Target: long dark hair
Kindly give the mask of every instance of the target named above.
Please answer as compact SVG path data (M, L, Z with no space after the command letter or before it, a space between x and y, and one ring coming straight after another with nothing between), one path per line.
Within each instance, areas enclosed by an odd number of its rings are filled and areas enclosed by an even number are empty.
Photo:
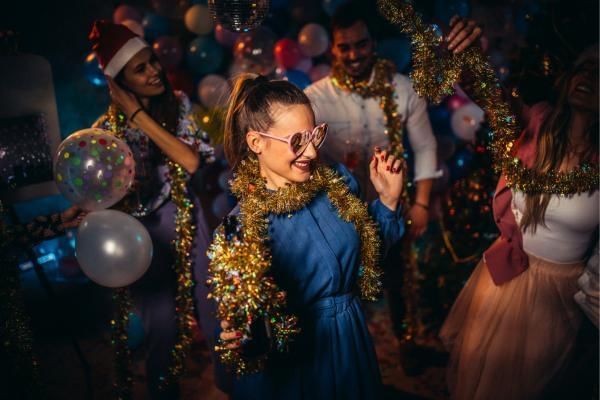
M175 135L178 123L179 103L174 93L173 88L167 78L164 67L160 74L160 78L165 88L162 94L150 98L148 107L144 109L151 117L165 128L169 132ZM115 79L116 82L121 85L124 89L129 90L124 82L124 68L118 74Z
M288 81L278 80L270 81L263 76L252 74L242 74L235 81L229 103L224 126L224 147L225 155L231 167L236 168L240 162L250 153L246 141L246 132L253 130L267 132L273 124L272 105L276 104L287 105L307 105L310 109L310 101L303 91Z
M532 169L538 174L543 174L552 169L558 170L567 154L569 147L569 129L572 111L568 102L569 88L571 80L578 71L573 69L562 74L557 81L558 95L551 110L546 116L541 125L537 141L536 154ZM550 194L534 194L525 196L525 209L520 224L523 231L530 229L534 234L539 223L545 227L544 217L551 198ZM598 139L599 135L598 114L585 132L589 144L588 149L580 161L589 160L598 153Z
M160 74L160 79L162 80L165 90L159 95L150 98L148 106L143 109L157 122L173 135L176 136L176 131L178 123L179 113L179 102L170 83L167 78L164 67ZM166 156L153 141L150 140L148 145L150 158L151 162L155 164L160 164L165 160ZM115 78L116 82L122 86L125 90L129 90L124 83L124 68ZM141 101L138 96L134 93L138 99L139 103L143 106Z

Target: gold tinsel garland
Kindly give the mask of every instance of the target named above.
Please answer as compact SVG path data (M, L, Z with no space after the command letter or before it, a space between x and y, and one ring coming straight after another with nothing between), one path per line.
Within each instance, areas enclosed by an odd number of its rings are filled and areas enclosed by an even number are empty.
M194 302L193 295L194 285L191 256L191 252L196 228L192 223L192 216L191 212L194 206L187 194L187 172L177 163L170 161L168 163L171 181L171 198L177 209L175 220L176 237L174 241L176 256L173 268L175 272L177 281L176 288L175 306L177 326L177 340L171 352L172 362L166 382L173 382L183 374L185 358L188 353L192 343L192 325L194 318Z
M583 163L571 171L563 172L552 170L540 174L524 166L522 162L515 154L514 144L519 135L515 118L511 113L508 104L503 100L502 92L494 71L487 59L476 46L456 55L440 48L442 38L434 27L423 23L410 4L397 0L378 0L379 11L392 23L398 25L403 33L407 34L411 39L413 48L413 70L411 77L416 93L438 103L445 97L453 93L453 85L459 81L464 70L470 72L475 82L472 94L474 98L485 111L491 128L494 133L490 147L496 172L504 176L508 186L528 194L555 194L566 196L597 190L599 176L598 163Z
M378 266L380 244L377 226L370 217L365 205L351 193L341 177L332 170L323 166L318 166L309 181L289 185L276 191L267 190L264 178L260 176L258 162L255 158L248 158L237 168L231 189L240 202L240 234L227 238L223 228L219 229L210 250L209 283L211 287L211 296L218 304L217 319L230 321L233 329L248 334L248 325L261 317L267 317L273 326L276 344L279 350L284 350L292 335L297 333L296 317L285 314L285 298L271 277L267 275L271 267L271 257L268 245L268 216L294 213L303 208L321 192L325 192L343 220L353 223L359 235L361 243L361 264L359 272L358 286L362 297L368 300L375 300L381 290L381 273ZM252 372L263 367L265 357L250 361L246 360L239 350L227 349L222 342L216 349L220 352L221 360L239 374Z
M175 220L176 237L173 242L176 254L175 263L173 267L177 278L175 299L177 332L177 340L171 352L172 361L169 370L169 375L160 382L161 387L175 382L181 375L184 369L184 361L192 342L192 329L191 322L194 317L193 293L194 285L190 255L196 228L192 223L192 217L191 212L193 205L187 194L187 172L178 164L169 160L168 164L171 187L171 198L177 209ZM131 359L130 352L127 346L127 324L131 307L128 295L119 291L114 297L117 302L119 321L113 321L116 355L117 385L117 391L119 398L130 398L132 381L131 376ZM124 115L111 103L107 117L111 131L119 138L124 139L123 132L128 125Z
M241 239L241 234L228 237L223 226L219 226L208 253L210 261L208 284L213 288L208 298L213 298L218 304L217 319L229 321L233 329L242 333L242 342L252 338L251 324L258 321L262 318L269 322L278 350L285 351L288 343L298 331L296 318L285 313L286 302L285 297L271 276L267 275L271 264L269 253L264 243L246 238ZM215 350L219 352L220 360L225 366L239 375L256 372L262 369L266 360L267 353L250 358L244 357L235 349L228 349L225 342L220 340Z
M403 130L401 117L397 109L397 105L394 99L394 94L393 77L396 70L394 64L388 60L382 59L378 59L373 66L374 76L370 83L363 81L356 81L353 77L348 74L340 63L334 63L331 75L331 80L334 85L343 90L355 93L364 98L378 98L380 107L383 111L385 124L385 134L388 136L390 144L390 150L395 157L402 157L404 153L403 142Z
M126 288L119 288L114 290L113 295L113 301L117 308L116 311L117 318L111 320L112 337L111 340L115 353L115 360L116 372L114 388L116 399L130 399L134 396L132 391L133 379L131 371L132 366L131 351L128 345L128 331L129 315L132 308L129 290Z

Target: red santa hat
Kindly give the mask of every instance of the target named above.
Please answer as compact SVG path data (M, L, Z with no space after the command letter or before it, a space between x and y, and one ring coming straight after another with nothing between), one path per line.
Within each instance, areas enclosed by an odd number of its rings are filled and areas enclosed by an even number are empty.
M88 37L92 44L92 49L96 53L99 63L105 74L113 78L116 77L129 60L145 47L150 47L147 43L124 25L117 24L104 20L96 20Z

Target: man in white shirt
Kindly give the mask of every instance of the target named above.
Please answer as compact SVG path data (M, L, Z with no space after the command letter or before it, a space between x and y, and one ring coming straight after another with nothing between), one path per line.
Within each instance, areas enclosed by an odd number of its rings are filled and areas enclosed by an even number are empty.
M347 165L358 179L366 199L374 198L376 193L369 181L368 167L373 147L388 148L390 144L390 137L386 132L386 116L380 104L380 98L376 96L365 98L353 91L345 90L334 83L336 65L355 81L377 84L382 82L375 82L375 67L377 60L375 53L375 43L362 16L353 5L341 6L332 21L332 53L335 59L333 73L308 87L305 91L312 103L316 116L316 121L329 123L329 136L321 152L324 158ZM413 237L419 237L427 227L430 193L433 179L438 176L436 154L436 143L428 116L426 101L416 94L408 77L394 72L390 79L393 86L393 100L403 128L414 154L414 179L416 186L415 200L408 212L409 232Z
M392 71L391 65L375 56L375 44L364 18L356 4L348 3L339 7L332 21L332 53L334 61L331 75L316 82L304 90L312 102L317 123L328 122L330 129L329 136L320 153L326 160L342 163L349 167L358 179L367 201L375 196L375 192L369 181L368 163L374 147L400 150L399 139L401 130L407 134L414 156L415 199L407 214L408 231L411 238L416 238L423 234L427 226L430 195L433 180L441 175L437 170L436 150L437 145L428 116L426 102L416 94L408 77ZM403 336L402 320L404 316L404 303L400 291L403 280L403 269L400 265L402 246L395 246L388 254L385 278L388 289L388 303L395 333L399 337ZM480 37L481 29L473 22L454 17L451 23L452 30L446 38L449 50L458 53L466 49Z

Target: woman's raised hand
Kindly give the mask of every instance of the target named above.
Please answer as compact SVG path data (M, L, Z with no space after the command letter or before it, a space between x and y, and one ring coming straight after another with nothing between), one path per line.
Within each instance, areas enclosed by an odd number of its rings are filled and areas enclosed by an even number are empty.
M457 54L467 49L472 45L477 43L482 34L482 30L475 20L465 18L455 15L450 21L449 25L451 29L450 33L446 36L446 40L448 43L448 49Z
M398 205L403 189L405 165L404 159L395 157L386 151L379 148L375 148L375 152L370 163L370 179L376 190L382 203L391 210L395 211Z
M107 81L109 89L109 93L113 102L126 116L128 120L131 118L132 114L138 110L141 106L138 100L134 94L122 88L119 84L115 82L113 78L106 76Z
M78 227L83 219L88 213L84 211L77 206L72 206L67 209L60 214L60 218L62 223L62 227L65 229L70 229Z

